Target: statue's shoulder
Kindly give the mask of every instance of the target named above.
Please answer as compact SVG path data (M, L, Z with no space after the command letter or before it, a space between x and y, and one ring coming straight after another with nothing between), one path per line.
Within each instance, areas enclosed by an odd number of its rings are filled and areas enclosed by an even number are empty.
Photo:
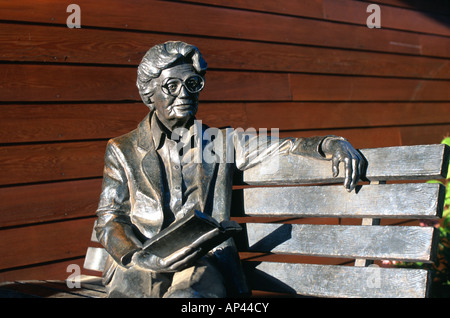
M120 149L128 148L129 147L133 147L136 145L138 138L138 133L137 129L135 129L125 134L112 138L108 141L108 144L114 145Z

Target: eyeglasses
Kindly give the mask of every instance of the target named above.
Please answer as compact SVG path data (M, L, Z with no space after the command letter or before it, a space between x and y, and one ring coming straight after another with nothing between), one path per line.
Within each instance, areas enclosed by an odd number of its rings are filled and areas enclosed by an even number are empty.
M204 87L205 82L203 78L199 75L193 75L184 80L177 78L167 78L161 86L162 90L165 94L170 95L174 97L177 97L181 91L181 87L184 86L188 92L193 94L201 91Z

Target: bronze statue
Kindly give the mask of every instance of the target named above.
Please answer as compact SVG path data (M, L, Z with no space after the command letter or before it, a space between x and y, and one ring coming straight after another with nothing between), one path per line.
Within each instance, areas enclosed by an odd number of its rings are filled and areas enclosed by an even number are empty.
M134 131L109 141L106 149L103 185L97 215L96 230L98 238L110 255L103 275L109 297L225 297L249 293L232 237L207 252L201 247L209 238L202 237L167 256L162 257L155 255L150 247L146 248L147 241L194 211L199 211L219 222L229 220L233 171L237 169L244 170L258 164L264 164L265 159L278 155L308 156L322 160L331 160L333 173L337 175L339 162L345 162L345 187L349 192L355 187L358 180L362 161L360 156L345 138L333 136L302 138L262 139L254 135L247 136L239 130L211 129L195 121L199 95L205 84L206 63L197 47L181 42L168 42L152 47L144 56L138 68L137 85L143 101L151 110ZM178 244L187 242L187 237L180 235ZM265 151L256 151L262 145ZM250 147L255 142L259 147Z

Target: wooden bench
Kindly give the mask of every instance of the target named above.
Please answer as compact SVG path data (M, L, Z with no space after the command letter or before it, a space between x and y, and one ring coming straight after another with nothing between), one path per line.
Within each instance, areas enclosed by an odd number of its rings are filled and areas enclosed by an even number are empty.
M337 218L362 218L362 225L276 224L247 223L248 251L333 257L354 258L354 266L344 266L263 262L248 266L247 274L253 288L257 289L324 297L427 297L430 285L430 274L427 270L403 268L382 268L378 266L370 266L373 260L392 260L410 262L434 262L438 240L438 230L432 227L380 225L382 219L439 219L442 215L446 188L436 183L417 183L417 180L446 178L448 166L449 147L444 145L425 145L368 149L360 151L368 163L364 179L369 183L358 186L354 192L348 193L340 186L333 185L285 187L256 187L243 190L243 209L246 215L267 217L267 223L272 217ZM297 159L286 157L278 165L282 168L276 173L267 172L259 166L244 173L244 183L254 185L281 185L336 182L331 176L328 163L303 158Z
M440 144L433 145L393 147L360 150L367 163L366 171L361 184L350 194L341 186L343 167L340 176L332 178L330 162L298 157L281 157L279 162L258 166L243 172L241 189L235 189L233 196L233 217L245 226L245 235L237 242L241 249L244 266L251 287L256 290L324 297L425 297L429 294L430 275L426 269L384 268L371 265L373 260L392 260L410 262L433 262L438 242L438 230L432 227L381 225L381 219L441 219L445 193L445 188L440 184L415 181L445 178L448 166L449 147ZM354 259L353 266L252 261L263 255L270 255L273 260L275 254L300 255ZM298 224L292 224L292 220L281 223L287 218L308 221L318 218L344 218L361 219L361 225ZM85 267L92 270L101 270L105 254L102 248L88 248ZM272 169L274 164L278 164L279 169Z
M447 145L431 145L393 147L360 150L367 163L366 172L355 191L348 193L341 184L343 180L343 166L337 178L331 177L331 162L298 157L281 157L279 162L255 167L244 172L240 184L233 192L233 218L243 225L245 230L237 242L250 285L254 290L317 297L428 297L430 285L430 273L423 269L397 268L383 268L373 264L373 260L393 260L409 262L434 262L438 240L438 230L432 227L394 225L388 220L435 219L441 218L446 190L441 184L420 182L416 180L442 179L446 177L450 150ZM106 256L105 249L97 247L88 247L84 268L101 273ZM353 260L337 264L311 264L311 260L301 263L304 256L310 256L314 259L329 258ZM93 289L91 284L98 286L99 278L83 277L92 280L82 284L82 289ZM104 290L98 290L97 297L105 296ZM341 224L346 219L353 220L350 225ZM321 224L325 220L335 220L333 224ZM266 169L278 163L280 169Z

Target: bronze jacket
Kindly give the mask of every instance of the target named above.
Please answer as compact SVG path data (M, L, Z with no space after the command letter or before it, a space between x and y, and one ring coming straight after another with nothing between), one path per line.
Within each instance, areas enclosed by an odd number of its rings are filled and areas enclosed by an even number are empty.
M134 252L140 248L145 240L156 234L161 230L164 218L163 207L163 175L159 156L155 149L150 126L152 122L150 112L134 131L111 140L107 143L102 190L97 213L96 230L98 239L110 255L104 273L104 280L106 284L113 275L116 266L126 266ZM320 152L320 145L324 137L315 137L294 139L288 138L283 139L263 138L239 130L225 129L213 129L203 125L198 128L201 133L200 144L202 157L197 161L195 181L198 188L175 217L178 218L191 209L195 208L214 217L218 221L229 219L233 175L237 168L242 171L258 164L263 164L266 159L275 155L305 155L325 159ZM244 294L248 291L233 240L229 239L213 251L227 280L233 282L231 289L233 293Z

